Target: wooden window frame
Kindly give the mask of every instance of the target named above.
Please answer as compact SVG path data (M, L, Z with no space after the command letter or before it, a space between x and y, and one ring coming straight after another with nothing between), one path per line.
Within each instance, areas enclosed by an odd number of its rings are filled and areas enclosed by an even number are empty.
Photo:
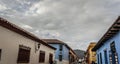
M52 60L53 62L53 54L51 52L49 55L49 64Z
M100 53L100 64L102 64L103 63L102 58L102 53Z
M22 45L19 45L19 49L18 56L17 63L29 63L30 59L30 53L31 49L32 48L28 47Z
M62 61L63 59L63 55L59 55L59 61Z
M45 51L40 51L39 56L39 63L44 63L45 61Z
M107 50L104 50L104 52L105 64L108 64L108 57L107 54L108 56Z
M97 54L97 60L98 64L100 64L100 54Z
M59 46L59 50L62 51L63 49L63 45L61 43Z
M115 41L114 41L110 44L111 52L116 53L116 50Z

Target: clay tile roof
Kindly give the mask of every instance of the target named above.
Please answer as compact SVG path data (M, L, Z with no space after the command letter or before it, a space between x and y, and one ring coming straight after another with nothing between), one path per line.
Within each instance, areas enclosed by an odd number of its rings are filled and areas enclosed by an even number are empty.
M57 39L42 39L43 41L49 44L63 44L64 45L70 50L77 56L75 52L74 52L72 48L65 43Z
M65 44L65 43L59 40L55 39L42 39L43 41L49 44Z
M5 19L4 19L0 17L0 26L1 26L15 32L23 36L35 41L40 43L50 48L55 49L57 49L49 45L43 41L33 34L23 29L12 23L11 23Z

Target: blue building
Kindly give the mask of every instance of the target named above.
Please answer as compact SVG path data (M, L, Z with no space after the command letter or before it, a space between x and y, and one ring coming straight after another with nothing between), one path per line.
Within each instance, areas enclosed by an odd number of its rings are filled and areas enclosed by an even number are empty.
M77 56L73 50L65 43L59 40L55 39L43 39L43 41L44 41L50 45L56 48L55 57L56 64L71 64L77 62L78 57Z
M98 42L97 44L92 50L97 52L96 57L97 55L97 64L120 64L120 17L118 17L118 18L114 23L108 30L104 35Z

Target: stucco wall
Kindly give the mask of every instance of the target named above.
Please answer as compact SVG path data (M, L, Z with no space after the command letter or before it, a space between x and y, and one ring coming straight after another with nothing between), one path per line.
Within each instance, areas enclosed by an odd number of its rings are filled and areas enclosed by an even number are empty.
M64 45L63 44L63 49L62 53L63 57L63 61L61 62L59 62L59 55L60 51L59 50L59 45L61 44L49 44L52 46L56 48L57 49L55 53L55 59L57 62L57 64L69 64L69 49Z
M35 43L38 43L32 40L22 36L14 32L0 26L0 49L2 49L2 54L0 64L17 64L17 59L19 47L19 45L23 45L31 48L30 58L30 62L27 64L50 64L48 63L49 61L49 53L50 53L54 54L55 50L52 49L47 47L48 46L41 45L39 50L41 50L45 51L46 57L45 55L46 59L45 57L45 63L40 63L38 62L39 58L39 51L35 52Z
M69 61L69 50L64 44L63 49L63 56L65 57L63 57L65 61Z
M119 31L116 35L107 41L97 50L97 54L103 53L102 54L102 64L105 64L104 51L105 50L107 50L107 52L108 64L110 64L109 57L110 46L110 42L111 43L114 41L115 42L116 50L118 54L119 64L120 64L120 33Z
M57 44L49 44L52 46L56 48L55 55L55 59L56 59L60 58L58 57L59 51L59 45Z

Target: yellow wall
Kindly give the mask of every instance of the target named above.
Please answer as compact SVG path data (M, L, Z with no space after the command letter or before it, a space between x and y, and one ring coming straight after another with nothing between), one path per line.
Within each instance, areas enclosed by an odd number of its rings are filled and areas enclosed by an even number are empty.
M86 63L91 64L93 60L95 63L96 61L96 52L93 52L92 49L96 44L97 43L90 43L90 45L88 47L87 52L86 50L87 58L85 58L89 61Z

